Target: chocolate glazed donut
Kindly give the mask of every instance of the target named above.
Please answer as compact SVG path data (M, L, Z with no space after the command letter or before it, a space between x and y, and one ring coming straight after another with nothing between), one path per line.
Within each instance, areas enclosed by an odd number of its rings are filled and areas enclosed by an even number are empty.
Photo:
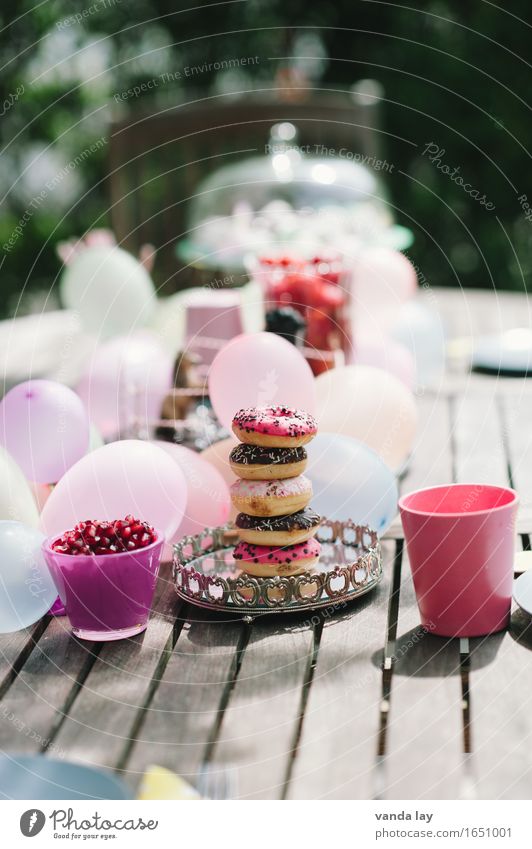
M244 443L240 443L231 452L229 460L231 469L239 478L252 480L279 479L291 478L303 473L307 464L307 452L303 447L289 448L280 448L259 446Z
M308 507L293 514L270 517L259 517L240 512L236 518L235 523L240 539L245 542L256 545L264 545L283 546L297 544L308 540L315 535L322 519L315 511Z

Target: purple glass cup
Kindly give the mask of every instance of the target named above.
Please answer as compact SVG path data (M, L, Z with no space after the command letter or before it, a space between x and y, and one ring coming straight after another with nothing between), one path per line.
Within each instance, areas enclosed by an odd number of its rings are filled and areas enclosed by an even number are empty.
M157 540L148 546L129 552L95 555L72 555L56 552L50 546L59 536L56 534L43 542L44 556L71 623L73 634L82 639L97 641L108 641L130 637L146 629L158 575L165 535L157 531Z

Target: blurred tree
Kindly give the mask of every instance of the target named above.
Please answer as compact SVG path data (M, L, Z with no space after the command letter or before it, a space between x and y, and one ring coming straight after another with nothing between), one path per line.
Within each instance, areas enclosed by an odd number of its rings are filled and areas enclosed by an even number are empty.
M481 0L410 0L408 6L382 0L314 0L247 0L177 5L169 0L86 0L86 5L54 0L35 5L33 0L3 0L0 16L0 128L2 152L0 159L0 249L3 315L32 308L36 292L43 302L54 303L54 283L60 267L53 248L58 240L109 223L105 141L109 122L119 109L147 111L162 97L163 102L193 100L199 87L213 94L270 84L279 68L290 64L311 76L315 85L349 89L359 78L375 78L383 87L383 152L395 168L386 178L399 221L414 228L416 239L410 255L429 284L524 289L531 278L532 222L526 220L519 197L527 193L529 107L525 82L531 70L526 58L532 28L527 0L514 0L512 11ZM239 55L260 55L260 63L243 68L206 71L192 81L180 78L162 92L148 88L132 101L117 106L113 94L158 75ZM425 151L431 143L440 151L433 162ZM477 200L459 184L458 176L478 193Z

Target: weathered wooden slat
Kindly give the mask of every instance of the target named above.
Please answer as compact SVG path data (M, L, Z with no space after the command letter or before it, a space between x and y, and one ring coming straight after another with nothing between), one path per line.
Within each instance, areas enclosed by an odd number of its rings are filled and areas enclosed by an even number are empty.
M453 426L455 461L455 473L457 482L487 483L504 486L508 485L508 466L505 448L505 440L498 401L494 391L481 397L476 395L472 397L465 396L456 398L453 411Z
M287 621L266 617L254 623L231 698L225 711L218 741L213 751L213 764L235 764L237 768L239 798L269 799L281 797L297 733L299 714L306 674L310 663L313 646L313 628L309 618Z
M517 609L513 612L510 631L470 641L470 675L473 763L477 793L480 798L529 798L532 790L532 629L530 618ZM532 409L531 398L522 396L513 400L508 408L503 406L505 443L511 476L517 490L521 493L525 508L529 505L532 491L531 474L532 447L526 423Z
M157 600L146 632L129 639L102 644L97 663L91 670L68 715L63 722L54 742L56 746L69 753L69 758L100 766L116 766L122 754L131 744L131 737L135 734L139 713L143 710L152 688L157 687L158 671L165 663L172 648L172 636L176 614L179 614L180 605L165 571L159 582L162 592Z
M511 631L470 641L471 665L470 675L473 763L476 791L479 798L529 799L532 791L532 728L530 719L532 711L532 628L529 617L516 609L513 614Z
M72 638L67 620L63 617L52 619L0 704L0 748L8 751L35 752L48 748L52 754L66 756L66 751L55 748L53 739L56 726L63 720L89 669L95 661L97 648L94 643L82 643Z
M428 292L428 301L434 296L434 302L442 315L444 324L448 330L450 371L443 380L442 384L445 390L461 396L484 395L488 394L501 396L523 392L523 378L502 378L470 372L469 368L472 348L475 338L489 334L496 334L518 327L528 327L531 323L531 306L529 300L514 292L496 292L492 290L471 290L464 292L457 290L444 291L436 289Z
M226 701L235 677L247 630L241 621L216 620L202 610L191 609L166 666L160 683L144 716L134 744L123 767L131 783L136 784L149 764L158 764L173 770L193 782L216 735Z
M457 724L460 680L457 676L458 648L454 647L455 659L447 670L442 664L447 648L436 662L434 658L427 668L437 677L431 680L431 698L426 707L423 731L416 734L408 726L399 728L418 756L418 764L413 764L400 785L394 777L393 760L390 769L390 797L405 796L410 789L413 798L465 795L525 797L530 793L532 766L528 747L522 744L528 733L529 700L519 685L524 679L524 669L531 673L532 655L508 634L470 641L471 646L466 673L468 689L470 726L467 730L467 740L473 754L465 758L460 754L464 746ZM522 478L528 487L526 455L531 449L523 432L521 415L505 416L494 396L463 398L455 406L455 468L458 481L485 482L507 484L509 467L516 486ZM423 705L415 674L406 665L406 672L413 674L404 687L404 698ZM392 707L394 722L401 696L398 680L401 675L401 665L398 661L395 671ZM424 741L432 735L438 742L436 756L426 757ZM437 638L427 637L420 643L419 662ZM438 701L443 695L449 700L449 709L446 714L438 710ZM445 679L441 675L450 675L454 683L453 694L444 689ZM392 733L390 739L390 759L397 757ZM514 471L510 459L515 456L519 461ZM408 590L403 587L402 602L408 598Z
M519 494L520 500L518 529L523 532L528 533L532 532L532 428L528 425L532 420L532 381L526 385L530 387L530 391L525 391L526 386L522 387L523 391L519 394L504 398L499 401L503 430L504 440L512 482Z
M477 337L481 335L496 333L516 327L529 326L530 316L527 301L519 293L489 290L470 290L450 289L444 290L435 288L422 296L428 305L432 303L442 316L448 338L459 337Z
M372 592L324 621L317 661L309 696L288 794L291 799L327 798L338 799L367 798L372 796L379 721L379 705L381 697L381 675L382 647L385 639L392 556L395 543L384 543L385 555L385 574L379 586Z
M418 429L415 442L404 473L400 481L400 489L402 493L433 485L449 483L452 479L451 399L445 395L440 395L430 392L417 398L419 415ZM398 513L386 534L386 538L402 538L403 532L399 515Z
M48 617L44 618L31 627L13 633L0 636L0 699L2 698L29 656L48 624Z
M462 290L439 289L434 287L421 293L421 299L423 304L439 313L446 336L448 339L468 337L476 332L474 313L469 300L469 293Z
M405 546L401 572L400 598L396 641L389 648L387 663L392 675L391 693L387 723L388 727L386 751L381 766L381 795L387 798L455 798L462 768L461 739L462 734L458 644L424 633L420 628L420 620ZM453 468L452 406L449 399L438 397L420 399L420 424L417 442L407 474L401 483L402 493L421 487L452 482Z
M392 658L393 672L388 729L388 742L387 753L383 763L383 795L387 798L429 799L434 798L456 798L466 794L466 778L463 769L460 677L458 640L449 641L424 632L419 625L419 615L406 556L402 566L403 576L401 587L398 633Z
M431 394L418 397L419 424L416 439L406 472L400 483L400 489L402 493L430 486L452 482L453 473L452 452L453 438L451 432L451 402L449 398Z

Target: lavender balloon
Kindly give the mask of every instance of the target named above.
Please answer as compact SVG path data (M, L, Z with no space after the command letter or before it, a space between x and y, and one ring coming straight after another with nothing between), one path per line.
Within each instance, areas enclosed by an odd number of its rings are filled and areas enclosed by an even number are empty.
M109 439L128 432L133 421L142 429L148 429L151 422L158 419L162 402L172 383L172 361L161 347L155 335L143 331L123 337L117 337L99 346L88 364L88 368L77 388L77 393L86 405L91 420L105 438Z
M89 420L83 403L71 389L55 381L41 380L32 380L20 384L11 389L0 403L0 442L15 459L29 480L41 483L56 483L70 467L86 454L89 443Z

